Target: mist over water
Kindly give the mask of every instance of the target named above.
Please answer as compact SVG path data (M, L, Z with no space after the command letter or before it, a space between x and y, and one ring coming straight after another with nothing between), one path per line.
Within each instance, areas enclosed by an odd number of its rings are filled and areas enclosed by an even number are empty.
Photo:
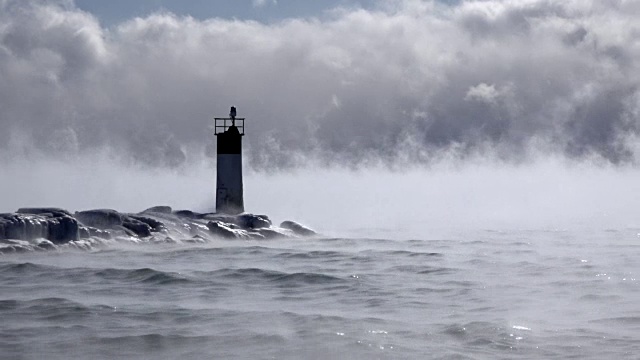
M640 226L636 208L640 197L640 171L634 167L571 161L559 158L548 158L525 164L507 164L481 159L474 161L449 161L427 167L419 166L393 170L384 165L356 168L312 166L273 173L256 172L247 167L245 171L245 201L248 212L268 215L277 221L294 218L328 235L345 236L423 237L431 232L461 229L469 230L506 229L588 229L631 228ZM215 198L215 160L205 159L177 169L147 168L133 164L125 165L104 155L77 157L73 162L43 158L5 163L0 178L0 195L3 199L1 211L12 212L21 207L54 206L76 211L97 208L112 208L127 212L137 212L156 205L168 205L176 209L189 209L202 212L213 211Z
M291 209L302 216L309 216L307 223L347 231L354 236L358 233L376 236L377 231L391 231L396 234L383 236L424 237L430 233L450 229L468 230L505 229L545 229L588 228L600 229L638 226L638 221L635 209L638 198L638 171L632 168L596 167L589 165L572 165L564 161L549 160L527 165L508 166L490 163L455 165L445 164L428 168L417 168L395 172L384 169L364 169L356 171L319 169L311 171L277 175L255 180L258 188L269 189L253 197L259 206L272 206L274 214Z

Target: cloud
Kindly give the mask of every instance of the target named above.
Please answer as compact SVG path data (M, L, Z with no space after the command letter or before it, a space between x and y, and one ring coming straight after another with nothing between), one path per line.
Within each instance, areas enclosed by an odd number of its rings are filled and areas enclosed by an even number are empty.
M327 164L359 164L373 161L427 163L445 156L466 157L482 154L507 161L523 161L544 151L576 159L598 157L613 163L636 162L639 108L640 6L631 1L492 0L459 2L455 5L413 0L384 2L375 10L341 9L319 18L290 19L272 24L218 18L201 21L164 12L130 20L106 30L96 18L66 2L4 0L0 2L0 149L5 157L27 153L88 152L106 148L119 150L127 160L153 167L175 167L204 152L216 140L208 130L212 117L227 114L229 106L236 105L240 115L247 117L246 155L253 167L270 169L297 165L311 157Z
M500 92L496 90L495 85L489 85L485 83L481 83L477 85L470 87L465 96L465 100L474 100L491 104L495 104L500 95Z
M277 0L252 0L252 6L258 8L266 6L270 4L275 5L277 5Z

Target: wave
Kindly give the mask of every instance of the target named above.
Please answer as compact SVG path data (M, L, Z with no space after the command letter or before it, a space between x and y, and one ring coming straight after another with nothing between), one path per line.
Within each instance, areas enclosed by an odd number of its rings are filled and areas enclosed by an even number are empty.
M640 316L625 316L621 317L604 318L600 319L592 320L589 322L609 325L617 325L621 324L625 325L640 326Z
M105 280L115 281L129 283L139 283L159 285L166 285L190 283L192 280L180 274L155 270L150 268L130 269L116 269L110 268L95 272L95 276Z
M219 279L224 279L249 283L263 284L266 281L284 286L309 285L323 285L341 283L346 283L348 280L338 277L320 273L305 272L289 273L271 270L256 268L226 268L207 272L197 272L201 275L212 280Z
M10 299L0 301L0 312L7 322L11 318L24 319L24 317L34 317L46 321L72 321L91 316L98 312L112 311L112 308L105 305L87 305L61 297L46 297L37 299L23 300Z
M454 271L454 269L447 268L441 267L436 267L424 265L398 265L387 268L387 271L395 273L396 272L403 273L422 274L420 275L429 274L448 274Z
M307 252L297 252L299 253L286 252L278 254L277 256L288 259L299 259L303 260L310 259L316 259L325 260L345 257L347 254L341 252L335 251L311 251Z
M7 274L13 274L11 273L20 274L25 274L45 271L54 270L55 268L50 266L42 265L27 262L25 263L17 263L4 265L0 265L0 272Z

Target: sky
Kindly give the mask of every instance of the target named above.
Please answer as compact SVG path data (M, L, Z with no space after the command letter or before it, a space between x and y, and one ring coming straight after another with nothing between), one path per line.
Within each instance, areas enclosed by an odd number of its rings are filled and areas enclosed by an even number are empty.
M140 0L136 1L120 0L103 1L99 0L75 0L74 4L80 9L91 13L98 18L104 26L116 25L133 17L144 17L159 11L166 11L181 16L190 16L200 20L205 20L211 18L233 18L243 20L253 20L267 23L271 23L291 18L323 17L337 8L374 10L384 8L386 3L378 0L325 0L321 1L309 0L183 0ZM457 4L460 0L437 0L444 4Z
M328 0L324 1L302 0L203 0L190 0L186 1L174 0L145 0L139 1L117 0L106 1L94 0L76 0L75 3L78 8L91 13L97 17L104 26L111 26L134 17L143 17L158 11L166 11L181 16L190 16L200 20L205 20L209 18L221 18L247 20L252 20L270 23L288 18L315 17L323 16L323 12L327 12L337 7L360 8L375 8L376 0Z
M469 202L503 214L547 214L550 219L571 212L565 207L553 213L546 193L575 206L572 210L592 209L611 214L629 213L627 204L637 203L635 187L639 159L640 79L640 2L629 0L499 0L425 1L418 0L248 1L0 0L0 196L4 212L19 206L122 207L129 209L166 203L187 206L211 200L216 140L211 129L213 116L226 116L232 104L247 121L243 148L249 207L264 197L265 210L280 211L260 191L283 184L273 193L293 193L292 183L280 177L292 173L306 184L296 190L313 190L313 200L301 203L331 209L336 198L351 198L338 191L341 178L353 179L350 190L380 207L375 219L384 219L383 210L412 203L436 214L449 199L457 199L449 215L462 217ZM444 195L414 191L422 183L433 186ZM373 169L365 175L346 175L341 170ZM594 193L611 195L604 210ZM388 172L410 171L409 178L393 178ZM276 182L254 174L268 174L283 181ZM525 170L504 171L513 166L530 166ZM324 179L321 168L335 175ZM515 199L524 211L513 210ZM479 214L468 210L469 220Z

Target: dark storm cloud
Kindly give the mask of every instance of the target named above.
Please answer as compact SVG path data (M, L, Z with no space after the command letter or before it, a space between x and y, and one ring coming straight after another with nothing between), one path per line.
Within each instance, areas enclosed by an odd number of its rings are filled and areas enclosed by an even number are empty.
M450 6L435 2L413 1L384 2L377 10L338 9L323 18L293 19L274 24L221 19L200 20L163 13L131 20L106 30L90 14L80 11L69 2L23 1L1 0L0 7L0 137L7 154L18 152L80 153L106 147L119 150L135 161L155 166L177 166L213 142L208 127L213 116L225 115L232 104L247 118L248 154L256 167L291 166L311 156L325 162L354 164L373 159L428 161L452 152L459 156L482 153L511 161L534 156L540 151L560 153L573 158L600 156L615 163L635 160L640 102L638 60L640 56L640 6L631 1L565 1L555 0L499 1L465 1Z

